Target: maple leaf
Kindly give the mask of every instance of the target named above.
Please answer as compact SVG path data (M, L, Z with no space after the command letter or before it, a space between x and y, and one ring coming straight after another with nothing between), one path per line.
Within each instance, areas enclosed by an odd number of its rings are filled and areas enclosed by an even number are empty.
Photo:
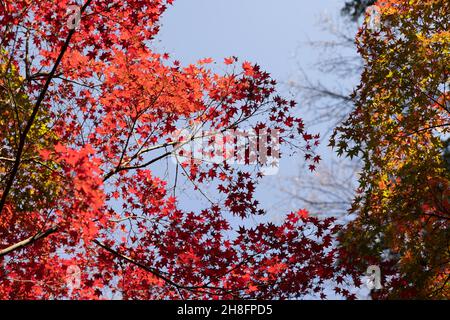
M200 65L210 64L213 63L214 60L211 58L204 58L206 59L199 60L198 63Z
M225 58L224 61L225 65L230 65L236 62L238 60L234 57L228 57L230 58Z
M296 213L303 219L307 219L309 215L308 211L307 211L303 209L301 210L300 210Z
M245 73L245 75L250 76L250 77L254 76L254 68L252 64L250 62L246 61L244 63L243 61L242 67Z

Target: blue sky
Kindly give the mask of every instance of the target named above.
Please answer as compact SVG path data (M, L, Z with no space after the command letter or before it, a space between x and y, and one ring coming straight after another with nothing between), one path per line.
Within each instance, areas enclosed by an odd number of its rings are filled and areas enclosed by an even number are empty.
M258 63L273 75L275 79L285 80L293 70L293 57L299 44L310 39L321 39L327 36L318 24L318 17L322 14L327 12L334 15L338 13L344 1L340 0L317 0L313 1L301 0L176 0L164 15L162 19L162 27L158 39L158 46L160 50L167 51L185 63L192 63L203 57L211 57L219 60L232 55L238 56L242 60L247 60ZM319 52L305 48L300 54L302 58L309 61L317 57Z

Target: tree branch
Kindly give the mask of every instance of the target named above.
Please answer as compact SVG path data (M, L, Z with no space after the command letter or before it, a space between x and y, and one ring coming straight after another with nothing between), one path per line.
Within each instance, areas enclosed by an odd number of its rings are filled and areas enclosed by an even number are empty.
M232 294L232 292L226 289L219 287L215 287L206 285L192 286L187 286L176 283L170 279L160 273L160 272L153 268L145 265L127 256L122 254L115 250L96 240L93 240L93 244L94 243L115 256L132 264L150 273L156 277L162 280L168 284L176 288L177 290L182 289L194 292L201 290L214 290L221 291L225 293Z
M40 232L35 235L17 243L6 248L2 250L0 250L0 257L1 257L19 249L23 248L34 243L35 242L52 234L58 231L57 225L52 227L42 232Z

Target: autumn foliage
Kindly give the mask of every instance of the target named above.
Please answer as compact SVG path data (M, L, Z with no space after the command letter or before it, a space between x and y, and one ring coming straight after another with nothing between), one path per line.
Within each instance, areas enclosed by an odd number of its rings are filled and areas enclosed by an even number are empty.
M89 299L119 297L126 299L235 298L296 298L310 293L325 297L323 289L329 280L337 293L352 297L344 287L345 273L336 263L342 251L332 244L340 228L332 219L319 220L302 211L290 213L282 224L264 223L238 226L232 222L263 214L253 194L260 175L257 168L243 169L220 163L183 162L178 164L179 171L200 191L203 185L217 184L218 196L198 212L185 211L173 191L172 182L152 172L154 167L167 159L181 142L175 138L177 130L202 127L216 132L245 127L258 131L268 128L280 130L282 144L304 153L312 171L319 158L313 151L319 137L307 132L301 119L294 115L295 103L276 96L274 80L258 66L247 62L239 63L237 58L226 58L218 74L211 59L200 60L198 64L185 66L165 54L152 51L152 41L159 30L158 20L172 0L87 0L80 5L81 23L76 29L67 28L67 7L77 3L67 0L9 0L1 2L0 131L0 299L45 299L54 298ZM80 287L68 286L67 271L72 265L80 269Z
M390 1L377 1L381 16L381 24L378 30L371 30L367 24L360 31L357 37L358 50L365 62L361 82L353 96L356 107L348 119L336 131L331 143L339 154L345 154L351 157L361 156L364 164L359 180L359 193L353 204L352 212L357 214L357 218L347 227L342 236L341 243L349 252L348 261L364 270L368 261L381 266L384 273L385 288L373 296L381 298L425 298L441 299L450 297L450 248L449 215L450 205L449 172L444 157L443 141L449 133L450 117L449 93L450 39L449 25L450 17L450 2L437 0L417 1Z
M354 110L334 132L330 143L339 155L362 158L358 192L350 211L356 218L343 227L333 218L312 217L304 209L281 214L282 222L270 222L255 196L257 185L264 176L262 168L271 163L251 162L246 152L243 165L178 157L180 148L197 139L196 132L203 130L217 136L229 130L250 130L258 135L271 130L279 132L281 155L300 152L312 172L321 158L315 151L320 135L307 131L295 103L277 95L275 80L257 65L232 56L218 62L206 57L189 66L154 48L154 38L158 34L160 17L174 1L170 0L45 0L8 0L0 2L0 299L294 299L309 296L355 298L354 289L361 286L361 277L370 265L381 266L383 290L372 291L372 298L422 298L441 299L450 297L450 248L449 243L450 173L444 150L449 131L450 2L442 0L376 1L382 22L375 30L366 20L355 39L364 64L361 82L353 94ZM204 201L198 210L189 210L178 190L182 180ZM372 1L352 1L345 7L356 19ZM170 175L167 168L170 158L175 159ZM180 132L193 133L181 137ZM212 136L208 144L217 142ZM77 24L77 9L81 19Z

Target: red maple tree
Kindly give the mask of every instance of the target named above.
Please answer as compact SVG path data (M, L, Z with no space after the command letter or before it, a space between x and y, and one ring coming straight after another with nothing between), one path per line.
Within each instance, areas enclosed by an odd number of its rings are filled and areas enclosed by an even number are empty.
M152 48L152 40L159 31L158 19L172 0L87 0L79 5L81 22L77 28L68 27L68 7L78 3L68 0L7 0L1 2L0 12L1 66L1 103L0 138L3 142L0 161L0 299L38 299L61 298L84 299L107 298L116 293L125 299L197 298L201 299L292 298L313 293L325 297L324 288L329 281L336 285L335 291L347 297L353 297L343 286L346 274L336 266L340 251L332 244L339 227L332 218L321 220L308 216L305 210L289 214L282 224L267 223L235 227L230 218L244 219L263 213L254 197L255 186L261 177L257 170L237 168L228 164L185 161L177 165L200 193L203 185L216 185L218 199L209 199L211 204L198 212L185 211L173 193L170 181L152 173L153 166L172 155L180 141L175 138L177 130L199 126L214 132L242 128L279 130L282 145L301 150L313 170L319 158L313 151L319 137L306 132L302 120L294 115L295 103L275 95L276 82L258 66L247 62L240 64L235 57L225 59L225 72L215 72L210 58L185 67L165 54L156 53ZM80 280L77 286L69 285L67 271L76 266Z

